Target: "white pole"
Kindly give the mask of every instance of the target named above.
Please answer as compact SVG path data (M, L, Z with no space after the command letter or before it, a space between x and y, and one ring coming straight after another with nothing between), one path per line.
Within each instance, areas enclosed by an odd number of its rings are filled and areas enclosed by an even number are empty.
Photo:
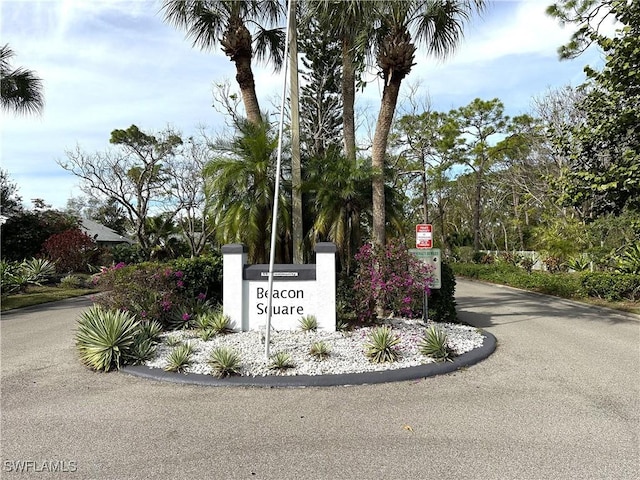
M272 300L274 269L276 239L277 227L277 218L279 194L279 183L281 167L282 149L282 143L284 119L287 81L287 60L289 43L290 23L294 2L291 0L288 1L287 26L285 37L283 82L278 139L277 162L275 176L275 184L272 217L272 222L270 252L268 286L268 303L267 318L265 336L265 357L268 362L269 357L270 337L272 310Z

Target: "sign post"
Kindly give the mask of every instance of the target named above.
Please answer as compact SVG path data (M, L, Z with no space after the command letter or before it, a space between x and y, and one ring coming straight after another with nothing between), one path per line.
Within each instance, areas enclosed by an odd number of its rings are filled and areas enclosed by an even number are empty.
M410 249L409 252L425 263L433 266L434 268L432 272L432 283L428 286L432 289L441 289L441 272L440 249L431 249ZM428 297L425 291L423 306L423 321L428 323Z

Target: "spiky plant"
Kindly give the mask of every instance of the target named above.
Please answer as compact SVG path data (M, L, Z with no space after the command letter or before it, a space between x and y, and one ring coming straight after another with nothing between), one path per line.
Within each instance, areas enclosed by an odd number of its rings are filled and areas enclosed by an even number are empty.
M289 368L293 368L296 366L293 362L289 353L283 352L277 352L271 356L269 368L273 370L284 370Z
M141 340L146 339L150 340L151 343L157 343L163 330L162 325L158 322L154 320L150 321L144 321L139 323L137 335Z
M395 362L400 355L394 347L400 343L400 337L393 332L391 327L387 326L380 326L373 329L369 334L367 338L368 341L365 344L365 353L374 363Z
M217 334L213 329L209 328L205 328L205 329L198 330L198 336L201 340L206 341L208 341L215 337Z
M192 356L195 350L191 343L187 342L175 347L170 353L167 359L167 364L164 368L166 371L183 373L192 363Z
M217 334L221 335L233 332L233 327L231 319L228 315L223 314L222 310L216 310L212 315L210 321L210 328Z
M321 341L317 341L312 344L310 348L309 354L319 360L323 360L327 358L330 354L330 349L326 342Z
M137 336L133 344L127 357L127 363L140 364L152 359L155 355L156 351L156 346L150 338L146 338L142 336Z
M313 315L307 315L299 318L299 325L301 330L305 332L317 331L318 325L317 318Z
M60 280L60 285L61 287L70 289L79 288L83 285L82 279L76 275L69 274L71 275L67 275Z
M30 278L30 282L39 286L41 282L46 280L55 274L55 263L45 259L32 258L32 259L22 261L21 267L25 273Z
M168 347L176 347L182 344L182 341L180 337L176 335L170 335L166 337L165 338L165 342Z
M452 349L448 345L448 338L446 333L440 328L433 325L426 330L425 335L418 345L419 350L423 355L431 357L439 361L450 361L454 353Z
M210 325L210 318L212 312L203 312L194 316L193 323L195 328L200 331L209 329Z
M135 317L129 313L117 310L107 310L95 304L79 316L78 327L75 336L76 347L82 362L90 368L99 371L108 371L114 368L119 369L123 362L129 354L134 342L138 327Z
M233 350L227 347L218 347L211 351L209 359L209 365L211 366L213 374L219 378L223 378L228 376L240 374L241 366L241 360L239 355Z

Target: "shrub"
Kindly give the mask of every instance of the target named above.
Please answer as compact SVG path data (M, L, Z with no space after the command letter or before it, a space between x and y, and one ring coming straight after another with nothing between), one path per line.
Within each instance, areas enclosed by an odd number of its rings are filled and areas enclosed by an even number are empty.
M168 335L165 339L165 344L170 347L176 347L182 344L182 341L180 337L175 335Z
M100 254L100 249L94 240L78 228L74 228L63 232L52 235L43 243L43 251L47 258L56 262L56 268L58 272L85 272L89 271L89 265L94 264L99 260Z
M156 343L159 341L162 330L162 326L159 322L155 321L144 321L139 323L139 329L138 327L137 337L150 340L152 343Z
M67 289L81 288L84 284L82 279L76 275L67 275L60 280L60 286Z
M535 271L528 274L518 267L514 267L506 264L491 265L457 264L452 264L455 274L468 277L534 291L569 298L579 295L580 289L580 278L578 274L560 273L552 274L548 272Z
M188 280L185 273L163 264L149 262L142 264L127 266L123 264L117 264L112 267L104 269L97 277L97 285L105 292L96 301L106 307L135 313L140 319L157 320L167 329L173 329L188 326L194 316L210 308L209 304L204 293L200 293L193 297L190 289L186 287Z
M546 270L550 273L557 273L562 271L566 269L565 265L561 258L556 256L550 256L543 259L544 266L545 264Z
M167 359L167 364L164 369L166 371L183 373L192 363L192 357L195 349L191 343L188 342L177 346L171 351Z
M209 359L209 363L215 376L219 378L240 374L241 366L241 360L239 355L231 349L227 347L218 347L211 351Z
M439 361L449 360L453 353L452 349L448 345L448 341L446 333L442 329L433 325L427 329L425 335L418 345L419 350L421 354L431 357Z
M273 370L283 370L296 367L292 360L290 354L285 352L277 352L271 356L269 368Z
M640 300L640 275L634 274L597 272L583 274L581 281L581 290L585 295L602 298L613 301L624 300L636 301Z
M400 343L400 337L394 333L390 327L386 326L380 326L375 328L369 333L365 347L365 355L371 359L375 363L391 362L396 361L399 355L395 347Z
M626 247L622 253L615 258L616 262L617 271L621 273L636 274L636 275L640 274L640 243L637 242Z
M409 317L416 317L422 314L424 293L429 291L428 285L431 280L431 267L408 252L406 247L397 243L391 243L383 248L375 248L368 244L363 246L355 256L358 263L354 285L355 305L359 322L370 322L375 320L378 307L386 312Z
M457 316L455 296L456 280L452 269L450 265L446 263L441 263L441 289L431 289L428 301L429 318L439 322L457 322Z
M213 305L221 303L222 299L222 259L221 254L218 253L205 256L190 258L181 258L170 262L169 265L173 270L183 272L184 276L183 281L183 288L186 295L191 298L195 298L199 295L204 295Z
M112 258L113 263L118 264L118 263L133 264L143 263L146 259L146 256L139 244L120 243L109 248L109 252Z
M1 290L3 295L8 294L25 291L29 285L36 285L40 286L43 282L48 281L55 273L55 267L54 263L44 259L38 259L34 258L30 260L25 260L21 263L0 261L0 272Z
M321 341L317 341L312 344L310 348L309 354L319 360L323 360L330 355L330 351L329 347L325 342Z
M145 338L141 336L136 336L136 337L128 355L127 362L135 365L143 363L155 356L156 350L156 345L149 338Z
M233 331L233 326L230 316L223 314L221 309L205 312L196 315L194 322L197 329L202 332L210 332L212 336L230 333Z
M339 276L336 289L336 328L339 330L345 330L349 328L350 324L354 324L357 320L357 316L354 309L355 301L354 281L355 275L347 275L343 273Z
M305 332L317 331L318 325L317 318L313 315L307 315L299 318L299 325L301 330Z
M82 313L78 321L78 328L75 335L76 347L83 363L93 370L109 371L113 368L119 368L130 355L138 327L134 316L125 312L105 309L99 306L95 305Z

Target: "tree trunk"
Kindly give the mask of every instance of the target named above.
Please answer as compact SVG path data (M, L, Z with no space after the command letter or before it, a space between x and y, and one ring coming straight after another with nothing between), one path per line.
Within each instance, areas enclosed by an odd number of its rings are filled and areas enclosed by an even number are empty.
M345 153L347 158L355 163L356 157L355 120L354 108L355 100L355 68L353 60L352 43L350 38L344 38L342 46L342 89L343 111L343 134Z
M254 77L251 66L251 57L237 57L234 61L236 68L236 80L240 88L243 102L245 109L247 120L255 125L261 124L262 120L258 99L256 94Z
M373 170L372 179L372 196L373 216L372 235L374 245L384 246L386 242L386 232L384 177L384 170L387 144L390 131L392 124L401 83L401 78L392 78L384 86L380 109L373 140L372 151L372 166Z
M476 185L474 203L473 223L474 235L474 250L477 251L480 249L480 227L481 207L482 185L483 170L480 168L476 173Z

